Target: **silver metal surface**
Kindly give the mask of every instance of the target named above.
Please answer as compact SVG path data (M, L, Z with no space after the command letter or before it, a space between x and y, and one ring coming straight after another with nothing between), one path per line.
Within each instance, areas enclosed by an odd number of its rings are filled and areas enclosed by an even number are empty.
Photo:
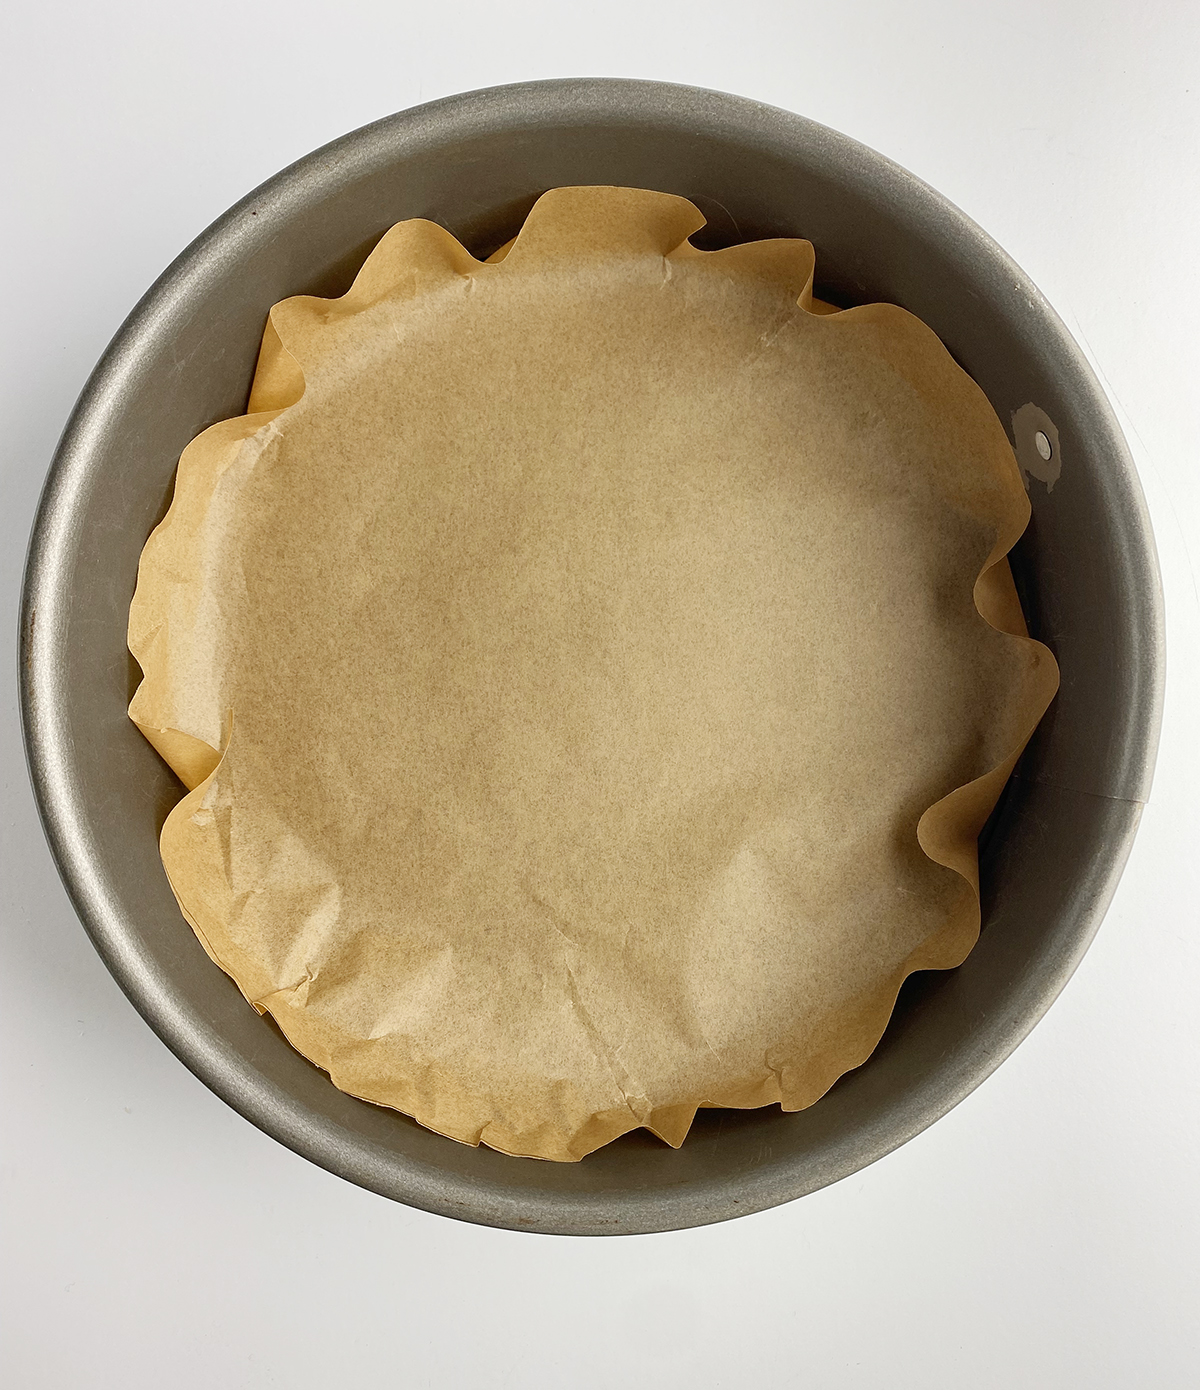
M50 842L72 900L106 964L155 1031L202 1080L247 1118L317 1164L390 1198L463 1219L544 1233L648 1232L714 1222L790 1200L860 1169L922 1130L976 1087L1030 1030L1067 981L1101 920L1132 842L1157 750L1164 666L1160 583L1150 527L1128 450L1084 357L1033 285L977 226L920 181L862 146L799 117L726 95L653 83L574 79L494 89L443 100L372 124L303 159L245 198L187 249L138 305L95 370L64 433L31 537L22 619L22 707L32 778ZM508 240L541 190L574 182L661 188L691 197L711 219L702 246L772 235L804 235L816 244L820 294L839 303L893 300L925 319L982 387L1005 423L1030 402L1054 424L1062 467L1052 492L1032 477L1033 521L1013 560L1032 631L1057 652L1063 685L984 834L985 927L979 945L960 970L912 978L877 1053L808 1111L704 1112L679 1153L644 1135L629 1136L573 1166L520 1160L446 1141L400 1115L347 1097L299 1056L208 959L178 912L159 861L156 832L182 791L124 712L138 676L124 642L140 547L167 505L179 452L202 427L242 411L267 308L291 293L341 293L378 237L396 220L422 215L444 224L480 255Z

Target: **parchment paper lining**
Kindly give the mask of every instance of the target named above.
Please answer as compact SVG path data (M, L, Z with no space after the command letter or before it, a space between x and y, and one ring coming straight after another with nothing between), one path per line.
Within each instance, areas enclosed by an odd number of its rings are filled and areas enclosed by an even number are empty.
M342 300L288 299L271 310L247 415L209 428L182 455L172 507L143 552L128 641L145 674L129 713L189 789L162 830L162 858L183 913L214 960L342 1090L404 1111L442 1134L517 1154L572 1161L640 1124L678 1146L700 1105L806 1107L874 1049L908 972L961 964L979 933L977 834L1058 683L1053 656L1027 635L1005 557L1028 521L1028 504L1008 441L987 400L919 320L889 304L835 312L812 301L813 248L784 240L701 253L686 241L704 220L687 200L648 191L561 188L539 199L518 238L485 265L431 222L400 223L383 238Z

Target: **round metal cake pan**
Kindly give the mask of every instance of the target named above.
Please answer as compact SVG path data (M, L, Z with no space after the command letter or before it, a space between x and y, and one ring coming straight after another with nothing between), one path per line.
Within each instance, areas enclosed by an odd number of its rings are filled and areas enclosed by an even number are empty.
M245 1117L316 1164L390 1198L460 1219L544 1233L635 1233L700 1225L784 1203L854 1172L905 1142L958 1103L1012 1051L1059 993L1093 936L1123 868L1147 794L1158 737L1164 665L1160 584L1150 526L1132 462L1106 400L1080 351L1032 283L974 223L919 180L861 145L798 116L713 91L622 80L564 80L498 88L450 98L376 122L297 162L239 203L187 248L134 310L90 378L57 450L34 527L22 610L22 710L32 777L50 843L72 900L104 961L152 1028L201 1079ZM348 1097L294 1051L209 960L178 911L158 857L157 832L182 789L125 715L138 676L124 639L141 546L167 506L179 452L205 426L243 411L267 309L288 294L340 294L382 232L401 218L432 218L482 256L509 239L540 192L567 183L639 186L687 195L710 217L701 246L769 236L804 236L816 244L819 294L840 304L892 300L926 320L987 394L1005 426L1026 405L1055 441L1056 482L1029 481L1034 519L1013 560L1032 633L1055 650L1062 687L1005 793L983 841L984 931L962 968L911 978L878 1051L807 1111L703 1111L680 1152L641 1132L573 1164L542 1163L458 1145L393 1112Z

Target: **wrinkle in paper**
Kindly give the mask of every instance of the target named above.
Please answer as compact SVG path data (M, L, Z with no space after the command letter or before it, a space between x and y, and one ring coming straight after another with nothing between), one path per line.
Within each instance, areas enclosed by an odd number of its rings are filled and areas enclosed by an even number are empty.
M216 962L338 1086L467 1143L570 1161L640 1125L679 1145L699 1105L805 1107L872 1052L908 972L960 964L979 932L975 837L1058 682L1052 656L1027 636L1005 557L1028 521L1028 504L1006 436L987 401L924 324L892 305L832 312L812 300L813 249L804 241L772 241L701 253L686 240L704 221L687 200L641 190L560 188L539 200L516 241L486 264L430 222L402 222L386 235L342 300L288 299L271 310L247 415L206 430L182 455L172 509L145 546L130 621L130 647L145 672L130 713L189 788L162 830L162 858L183 912Z

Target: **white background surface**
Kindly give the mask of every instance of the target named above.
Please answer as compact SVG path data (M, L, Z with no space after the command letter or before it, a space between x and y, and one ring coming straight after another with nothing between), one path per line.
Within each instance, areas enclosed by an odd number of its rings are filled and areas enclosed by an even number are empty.
M135 300L186 243L239 196L298 156L365 121L452 92L527 78L572 75L645 76L731 90L804 113L870 144L931 182L992 232L1045 291L1099 369L1131 442L1157 529L1168 603L1170 686L1158 780L1129 869L1096 944L1052 1013L990 1081L933 1129L863 1173L784 1208L693 1233L596 1241L481 1230L393 1205L312 1167L245 1123L193 1079L139 1020L95 956L59 885L36 820L19 743L12 639L5 637L0 702L4 1272L0 1382L14 1390L376 1386L613 1387L635 1378L657 1387L1172 1388L1198 1385L1200 950L1197 928L1200 651L1200 359L1195 328L1200 207L1200 9L1190 0L822 3L614 0L603 6L512 0L452 4L227 0L179 3L44 0L8 10L0 52L5 143L0 519L3 631L13 633L25 539L54 442L89 369Z

